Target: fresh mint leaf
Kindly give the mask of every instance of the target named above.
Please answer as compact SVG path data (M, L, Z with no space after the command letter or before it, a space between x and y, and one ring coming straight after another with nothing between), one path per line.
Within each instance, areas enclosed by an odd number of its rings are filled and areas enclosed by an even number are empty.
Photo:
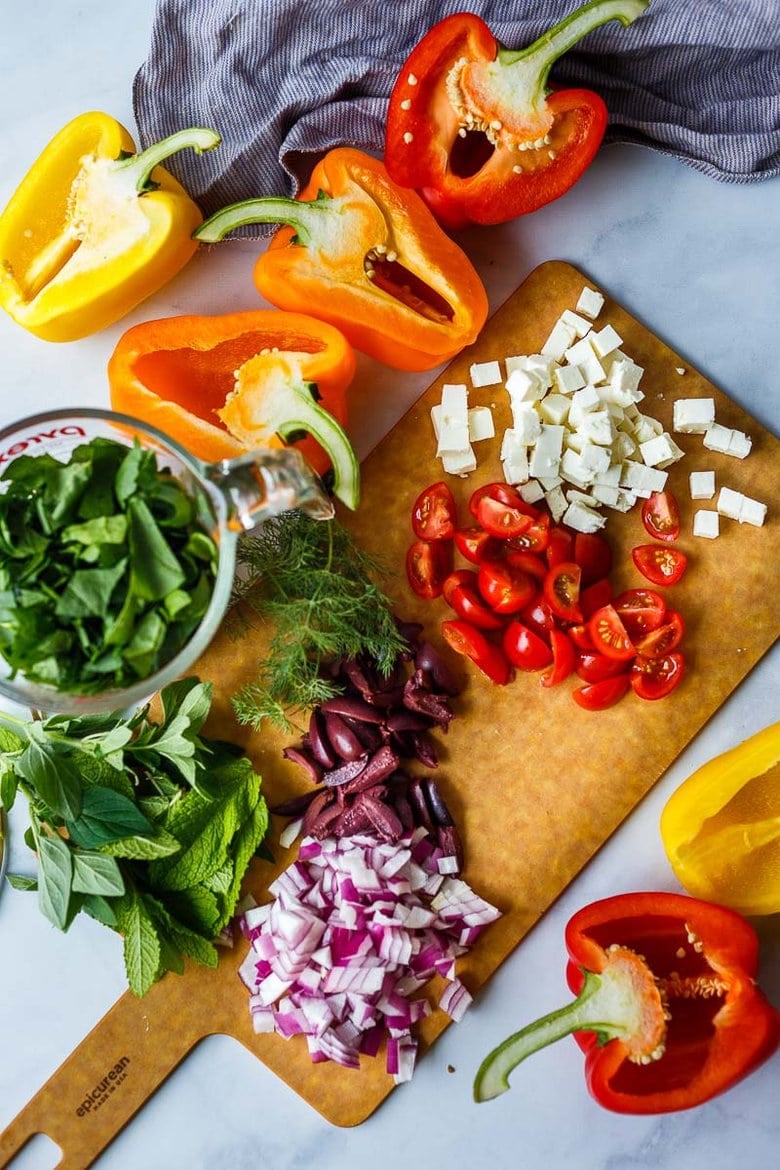
M40 833L37 842L39 868L38 873L38 896L40 909L49 920L59 929L64 931L68 924L68 914L71 895L73 870L71 852L65 841L57 835L50 837Z
M220 907L216 895L201 886L196 886L180 891L157 891L160 897L164 897L165 903L176 919L181 921L188 928L207 939L212 939L216 936L221 915Z
M133 801L112 789L100 787L91 787L84 790L80 815L74 819L66 819L67 830L74 842L85 849L95 849L108 843L153 832L153 827Z
M173 916L160 900L150 895L145 895L145 901L158 925L158 930L166 935L181 953L199 963L214 968L218 963L218 955L213 943L198 933L190 929Z
M129 539L131 561L131 580L136 594L143 599L153 601L160 600L173 590L181 586L186 578L180 564L146 504L136 496L128 501Z
M190 732L198 734L210 710L213 694L213 685L208 682L202 682L193 676L175 682L163 688L160 695L164 716L166 722L178 715L187 718Z
M116 915L113 910L111 904L107 899L100 895L95 895L85 894L82 899L82 907L87 914L102 924L112 928L116 928L118 924Z
M129 836L117 841L109 842L100 847L101 853L123 859L141 861L152 861L170 856L179 852L181 847L176 838L156 826L152 834L145 836Z
M257 852L268 831L269 823L268 809L264 799L259 798L249 819L242 825L231 846L231 852L233 859L233 880L225 895L222 914L215 925L215 933L219 932L228 922L232 916L239 898L244 877L253 857Z
M115 902L115 911L119 927L124 936L124 958L130 989L139 997L145 994L157 979L160 966L161 950L159 937L153 920L139 895L133 891Z
M89 895L118 896L124 894L125 886L119 866L114 858L103 854L77 850L72 852L73 874L72 887L74 891Z
M55 814L66 820L75 820L81 812L83 800L81 778L70 754L66 751L60 750L56 744L45 739L40 742L32 737L16 762L16 770L33 788L44 804ZM29 726L31 736L42 733L35 731L41 725L33 723Z
M6 874L6 879L11 887L19 891L35 891L39 888L37 879L31 878L24 875L10 874Z

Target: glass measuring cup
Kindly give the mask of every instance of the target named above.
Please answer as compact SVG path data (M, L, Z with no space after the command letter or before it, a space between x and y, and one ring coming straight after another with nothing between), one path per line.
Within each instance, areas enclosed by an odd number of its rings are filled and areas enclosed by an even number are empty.
M53 411L31 416L0 430L0 475L20 455L35 457L44 454L66 463L75 448L99 436L131 446L136 442L154 453L158 467L173 474L195 501L201 525L217 546L218 558L210 602L200 622L185 645L156 672L124 688L109 687L95 694L82 695L30 680L19 674L12 678L7 662L0 656L0 694L22 706L49 713L75 714L128 709L189 670L214 637L232 595L237 538L281 512L297 508L314 519L330 519L335 511L321 483L295 448L258 450L213 464L203 463L159 430L125 415L106 410L73 408Z

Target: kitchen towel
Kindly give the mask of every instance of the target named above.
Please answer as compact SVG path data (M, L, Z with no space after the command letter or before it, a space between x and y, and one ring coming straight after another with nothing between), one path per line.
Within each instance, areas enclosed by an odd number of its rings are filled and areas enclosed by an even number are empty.
M134 79L134 110L143 146L186 126L211 126L223 135L220 148L198 157L185 150L168 164L207 215L234 201L269 194L297 193L319 155L334 146L348 144L381 155L388 95L405 58L426 31L445 16L464 10L479 13L499 41L513 49L527 44L578 6L575 0L279 0L158 0L149 55ZM646 12L626 29L613 20L592 32L553 66L551 83L590 87L602 95L610 111L606 142L634 142L671 154L717 179L745 183L780 174L780 0L652 0ZM247 227L246 234L266 235L271 228Z

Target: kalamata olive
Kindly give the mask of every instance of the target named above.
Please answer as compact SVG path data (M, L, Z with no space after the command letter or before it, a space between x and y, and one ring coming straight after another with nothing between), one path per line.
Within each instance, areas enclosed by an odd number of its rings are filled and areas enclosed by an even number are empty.
M308 739L310 748L316 760L324 767L330 769L335 767L337 760L336 754L327 739L325 730L324 715L318 707L313 709L310 718L308 732Z
M344 760L354 760L360 757L364 752L363 744L340 716L328 710L324 715L325 731L328 741L339 757Z

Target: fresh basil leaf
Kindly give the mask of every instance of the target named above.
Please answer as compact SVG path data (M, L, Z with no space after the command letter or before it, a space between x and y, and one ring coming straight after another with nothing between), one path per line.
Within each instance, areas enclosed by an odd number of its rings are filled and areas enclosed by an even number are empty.
M39 888L37 879L28 877L24 875L11 874L9 873L6 878L10 886L15 889L21 891L35 891Z
M38 898L41 911L59 930L65 930L68 923L68 915L72 884L72 861L71 852L65 841L57 835L50 837L39 833L37 845L39 866L38 873Z
M55 743L48 741L39 742L33 737L16 762L16 771L32 786L43 803L55 814L66 820L75 820L81 812L83 800L81 777L71 755L66 751L59 750ZM30 727L30 736L42 733L36 730L41 725L33 723Z
M117 918L109 901L100 895L92 895L88 894L83 896L82 903L82 907L87 914L102 924L112 928L117 926Z
M154 921L138 895L134 893L116 901L115 908L118 924L124 936L124 958L130 989L138 996L143 996L151 987L157 978L160 965L160 942Z
M124 559L111 569L84 569L76 570L71 577L55 609L56 615L61 618L105 617L108 612L112 594L127 570L127 561Z
M183 583L185 576L180 564L158 526L145 502L136 496L128 501L129 539L131 562L131 579L135 593L142 598L153 601L160 600Z
M111 842L152 832L153 827L134 802L113 789L98 787L88 787L83 793L81 813L77 819L65 819L70 837L83 848L94 849Z
M124 894L125 886L118 864L113 857L102 854L77 850L72 853L73 871L73 879L72 888L79 893L111 896Z

